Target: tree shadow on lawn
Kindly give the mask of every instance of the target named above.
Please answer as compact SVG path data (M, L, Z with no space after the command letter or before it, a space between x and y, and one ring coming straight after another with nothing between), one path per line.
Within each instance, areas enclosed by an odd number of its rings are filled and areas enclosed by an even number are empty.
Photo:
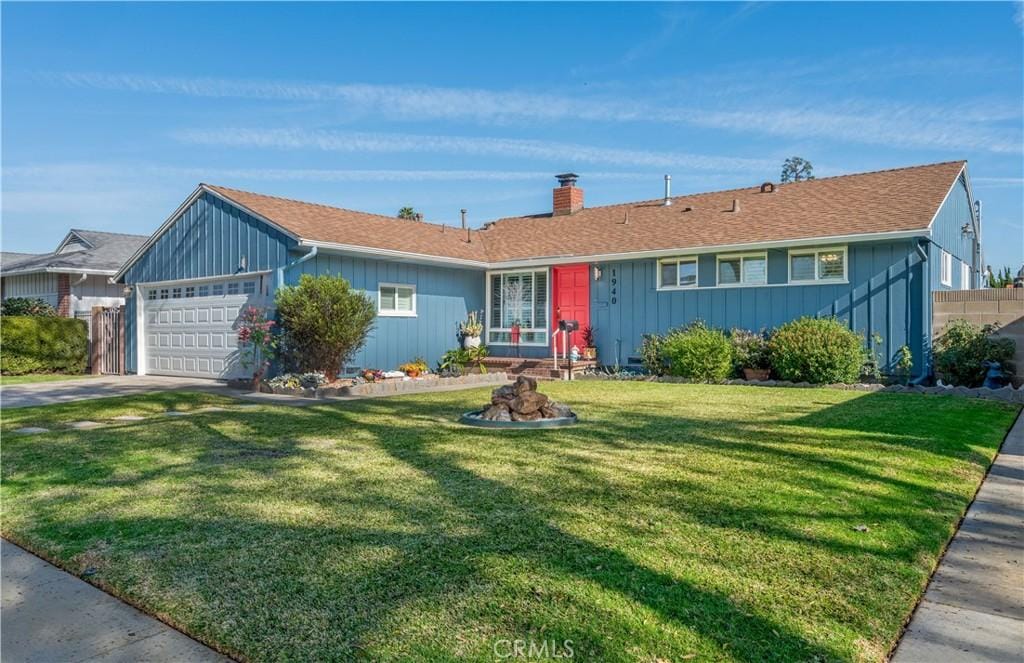
M663 509L704 527L752 531L759 536L817 546L831 554L893 556L904 560L934 548L936 518L920 518L918 499L924 486L884 474L884 464L859 457L837 461L821 443L743 423L720 421L714 426L667 414L629 418L625 424L586 405L585 423L574 429L496 434L461 428L452 423L471 399L361 401L246 417L246 434L226 434L218 424L238 413L207 414L142 430L127 449L104 445L86 468L73 463L46 468L46 483L102 487L133 454L162 443L191 461L144 471L117 484L141 489L166 478L190 487L177 511L161 518L125 518L99 512L70 524L51 495L34 498L40 517L28 527L33 540L52 539L54 530L86 547L99 540L115 545L173 592L188 588L199 604L182 619L186 628L256 659L286 654L302 640L320 657L382 654L454 658L461 653L486 657L482 638L575 639L579 655L606 660L635 658L638 651L678 658L699 644L702 653L748 661L847 658L851 653L818 638L812 641L787 623L724 593L646 566L619 549L579 537L557 524L575 504L606 503L623 536L651 536L618 516L624 499L638 510ZM825 472L783 472L776 479L781 487L823 493L843 492L851 481L887 486L890 493L871 497L869 507L895 516L912 534L902 547L881 549L839 537L811 537L792 524L793 518L844 518L822 512L820 505L782 509L757 501L721 507L714 494L697 494L701 472L670 480L646 477L622 462L624 454L642 452L646 463L679 463L678 452L692 450L735 462L817 467ZM440 492L408 491L356 477L339 489L352 467L336 453L346 442L310 447L308 438L348 436L359 431L359 446L371 443ZM261 493L245 486L246 477L275 482L273 491L336 517L340 510L355 517L297 522L272 519L256 508ZM921 437L868 429L896 454L903 447L919 448ZM506 462L510 477L491 478L471 469L476 462ZM660 617L662 626L625 617L629 602ZM311 462L334 476L311 483L297 472ZM624 489L613 475L615 470L646 485L644 492ZM416 627L414 611L438 611L436 624ZM963 500L962 494L927 488L929 494L952 505ZM67 433L87 448L102 432ZM195 565L205 563L207 583L194 583ZM168 570L167 555L187 558L182 567ZM466 637L430 629L466 626ZM425 634L421 639L396 644L393 635ZM610 592L628 603L610 607L602 597ZM871 626L855 623L859 635L870 636ZM41 437L37 444L68 444ZM281 450L284 455L239 452ZM946 508L937 520L945 523L952 511Z

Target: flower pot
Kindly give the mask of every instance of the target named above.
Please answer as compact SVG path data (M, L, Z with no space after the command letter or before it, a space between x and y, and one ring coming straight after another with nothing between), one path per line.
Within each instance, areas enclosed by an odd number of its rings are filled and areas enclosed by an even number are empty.
M411 378L415 378L419 376L421 371L417 370L408 370L410 371L406 371L407 376Z
M597 356L597 347L585 347L583 350L583 359L588 360L596 360Z
M750 368L744 368L743 370L744 378L749 381L763 381L769 379L770 369Z
M476 348L480 346L481 342L480 336L462 336L462 344L464 349Z

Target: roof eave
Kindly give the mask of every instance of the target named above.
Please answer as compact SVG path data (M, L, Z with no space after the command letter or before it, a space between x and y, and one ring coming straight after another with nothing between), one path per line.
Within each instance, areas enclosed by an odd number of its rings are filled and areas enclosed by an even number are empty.
M301 239L298 245L313 247L323 250L346 254L383 258L389 258L402 261L443 266L458 266L485 269L491 267L489 262L468 259L387 249L308 239Z
M907 239L918 237L930 237L931 231L927 228L912 230L803 238L757 242L699 246L682 246L660 249L603 254L562 255L499 261L489 263L489 269L498 269L587 262L603 262L677 256L683 254L718 253L730 251L741 251L778 248L794 248L819 245Z

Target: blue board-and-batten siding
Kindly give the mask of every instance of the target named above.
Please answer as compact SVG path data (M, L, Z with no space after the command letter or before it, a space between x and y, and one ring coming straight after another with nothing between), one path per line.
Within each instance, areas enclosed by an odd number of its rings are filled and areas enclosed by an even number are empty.
M484 308L485 275L482 270L440 267L349 256L322 253L289 270L284 281L290 285L297 283L301 274L322 275L341 275L355 288L364 292L377 304L379 283L410 285L415 286L417 315L413 317L396 317L378 316L363 348L349 361L350 366L390 370L417 357L422 357L433 367L444 352L458 346L458 324L465 320L470 311L478 311Z
M935 217L932 226L930 253L932 288L936 290L963 289L978 287L977 278L982 266L976 264L975 249L975 239L970 235L963 232L964 226L973 224L975 212L965 178L961 177L956 182ZM944 285L941 281L941 254L944 249L953 256L953 263L951 285ZM961 263L969 265L972 271L972 283L963 287Z
M770 329L801 316L836 316L868 339L876 332L884 340L876 347L882 364L890 368L903 344L911 347L916 367L920 367L927 352L927 329L922 326L922 308L928 288L922 262L911 240L854 244L848 246L848 284L786 285L788 253L782 250L768 252L769 285L757 287L702 287L686 290L658 290L656 286L657 261L652 259L602 263L601 278L591 283L591 318L602 363L626 363L635 356L645 333L658 333L699 320L717 328ZM714 282L714 255L699 257L699 283L703 286Z
M134 284L232 275L237 273L275 270L294 260L298 254L288 252L297 245L292 238L210 193L204 192L175 219L167 229L126 272L122 280L127 284ZM136 329L135 296L126 298L126 365L130 372L136 371L138 333ZM246 264L245 269L239 270L244 255Z

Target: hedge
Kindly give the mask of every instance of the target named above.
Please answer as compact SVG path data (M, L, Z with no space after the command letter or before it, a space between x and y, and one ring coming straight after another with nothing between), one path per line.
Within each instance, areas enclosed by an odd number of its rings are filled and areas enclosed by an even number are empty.
M88 342L87 326L84 321L70 318L23 316L5 316L0 319L0 374L15 375L40 372L84 373L87 364Z
M784 324L774 331L768 344L772 370L779 379L796 382L825 383L852 383L857 381L868 357L862 337L834 318L820 318L804 317Z

